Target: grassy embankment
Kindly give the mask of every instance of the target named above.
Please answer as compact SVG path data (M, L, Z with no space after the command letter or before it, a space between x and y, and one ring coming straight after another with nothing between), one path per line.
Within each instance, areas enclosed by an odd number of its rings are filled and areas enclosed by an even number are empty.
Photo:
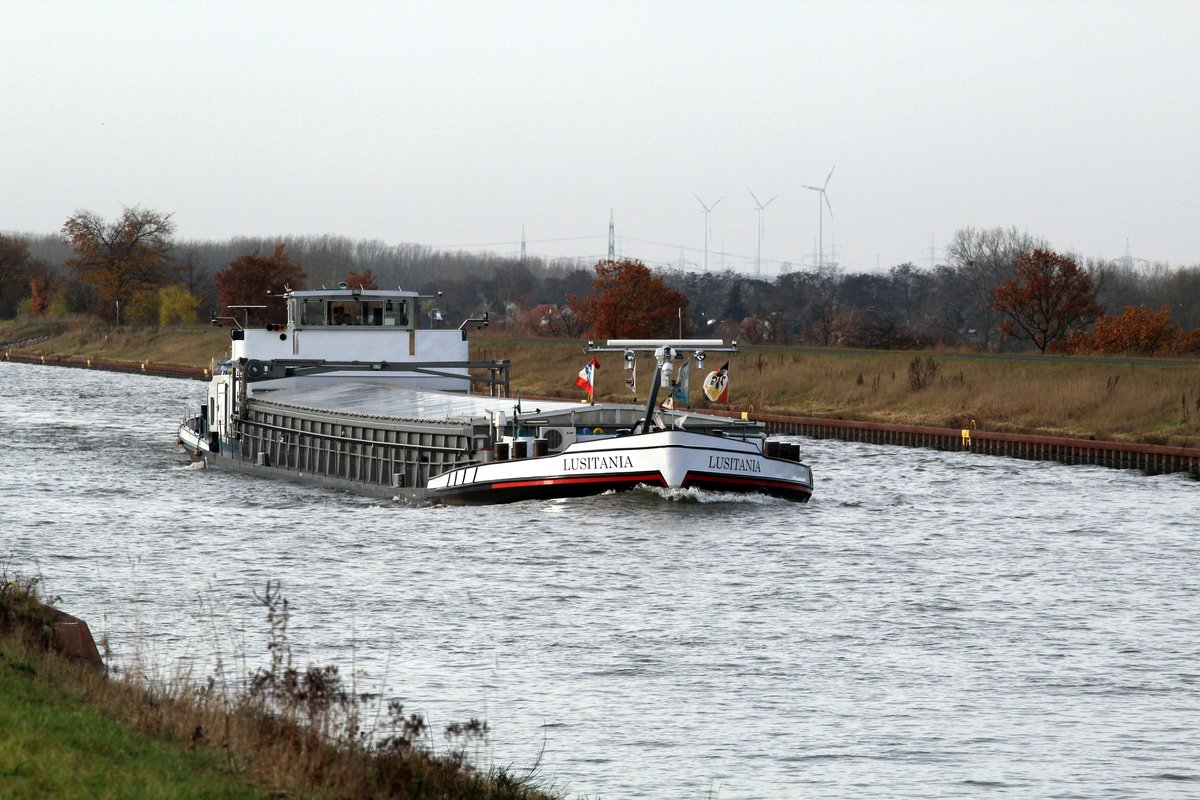
M235 692L216 680L199 685L183 678L151 684L128 673L113 678L91 666L70 661L55 647L47 626L55 617L39 595L37 581L17 578L0 569L0 798L264 798L268 797L411 798L469 798L546 800L562 796L535 787L533 770L521 776L503 768L475 768L467 752L471 743L486 739L486 725L475 720L445 728L446 744L439 749L425 720L393 703L382 711L378 696L350 694L332 668L292 669L286 636L287 606L275 587L264 594L271 634L270 666L245 677L243 690ZM366 725L380 710L385 720Z
M967 427L973 419L979 429L1182 446L1200 446L1200 361L1193 359L1138 359L983 355L967 352L860 351L795 347L747 348L731 359L731 395L734 409L952 428ZM156 331L120 330L82 324L68 327L58 336L21 349L30 352L207 367L211 358L228 352L228 331L199 326ZM478 359L511 359L513 387L528 395L580 397L572 382L585 360L579 341L510 338L486 331L472 336L472 356ZM619 356L600 356L597 399L627 399ZM939 367L930 386L915 391L909 383L909 366L914 357L931 358ZM0 343L30 338L29 323L0 323ZM700 407L700 371L693 371L692 401ZM649 359L640 363L643 385L649 380ZM719 367L725 356L713 353L707 368Z
M119 722L114 707L129 713L151 701L149 696L131 703L130 684L110 680L91 666L70 661L52 646L48 628L55 616L41 598L36 580L22 580L0 570L0 705L0 798L150 798L265 797L270 796L224 769L221 751L152 736L137 725Z
M0 640L0 766L0 798L212 798L269 797L266 793L234 779L220 768L221 753L208 749L194 750L121 725L88 700L86 686L90 677L61 660Z
M770 413L953 428L968 427L973 419L978 428L986 430L1200 447L1200 361L1095 359L1018 356L980 356L974 353L865 351L773 347L747 349L730 359L732 407ZM479 358L511 358L515 386L530 395L580 397L572 381L586 359L577 342L477 338L472 353ZM624 399L624 373L619 355L601 357L597 398ZM917 357L938 363L938 373L928 387L915 391L909 383L909 365ZM707 370L718 368L725 360L722 354L711 355L704 371L692 371L692 402L701 406L700 383ZM639 379L649 381L649 360L644 360Z

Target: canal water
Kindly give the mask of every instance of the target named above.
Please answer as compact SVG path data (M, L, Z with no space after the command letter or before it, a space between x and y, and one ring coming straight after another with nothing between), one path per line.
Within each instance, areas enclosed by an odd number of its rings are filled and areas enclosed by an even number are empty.
M220 661L227 674L267 664L265 617L253 594L278 579L291 606L290 638L298 664L334 664L363 691L380 691L441 724L486 717L492 736L476 757L485 764L532 766L567 795L610 798L957 797L1167 798L1200 796L1200 546L1197 542L1200 484L1187 478L839 442L800 440L818 481L811 504L644 491L586 499L467 509L415 507L193 467L174 445L174 426L203 396L199 382L0 363L0 559L12 571L41 574L62 605L108 638L115 662L168 677L185 670L202 680Z

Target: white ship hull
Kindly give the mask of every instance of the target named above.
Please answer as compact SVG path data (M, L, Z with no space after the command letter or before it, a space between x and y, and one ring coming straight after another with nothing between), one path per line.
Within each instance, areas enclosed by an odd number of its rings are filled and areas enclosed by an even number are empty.
M496 503L540 498L585 496L643 485L670 488L762 493L802 502L807 500L813 491L811 468L797 462L764 455L757 440L743 441L678 430L666 430L571 445L560 453L541 457L501 461L461 468L429 479L428 487L430 498L448 504Z

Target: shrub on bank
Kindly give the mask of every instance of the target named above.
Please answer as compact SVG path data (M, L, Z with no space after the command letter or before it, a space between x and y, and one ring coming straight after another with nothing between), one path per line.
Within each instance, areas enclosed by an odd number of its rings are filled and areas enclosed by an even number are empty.
M1200 329L1185 332L1180 324L1173 321L1170 307L1165 305L1156 311L1142 305L1126 307L1120 315L1098 317L1091 334L1074 331L1067 340L1065 350L1074 353L1089 353L1128 354L1144 356L1169 355L1188 355L1200 352Z
M537 800L561 796L540 786L536 765L519 773L507 767L476 765L468 752L487 738L487 723L474 719L444 727L440 745L424 718L376 695L354 693L347 688L335 666L295 668L287 638L288 608L277 583L270 583L259 599L267 614L269 664L250 675L242 691L213 676L199 686L186 675L153 684L144 680L140 669L111 676L73 667L57 656L55 639L44 632L59 613L41 591L41 580L11 576L5 567L0 574L0 657L8 650L43 663L81 697L82 704L111 716L123 726L216 755L222 770L232 778L279 793L357 798L409 797Z

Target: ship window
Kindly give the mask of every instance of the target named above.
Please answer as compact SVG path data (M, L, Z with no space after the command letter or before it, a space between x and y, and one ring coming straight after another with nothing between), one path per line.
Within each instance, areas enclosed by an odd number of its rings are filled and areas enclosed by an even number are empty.
M357 315L355 324L371 326L383 325L383 308L381 303L377 302L360 302L356 310Z
M382 325L406 327L409 325L408 314L408 305L407 301L387 301L383 308Z
M301 307L300 325L309 326L318 326L327 324L325 309L325 303L320 300L303 300Z

